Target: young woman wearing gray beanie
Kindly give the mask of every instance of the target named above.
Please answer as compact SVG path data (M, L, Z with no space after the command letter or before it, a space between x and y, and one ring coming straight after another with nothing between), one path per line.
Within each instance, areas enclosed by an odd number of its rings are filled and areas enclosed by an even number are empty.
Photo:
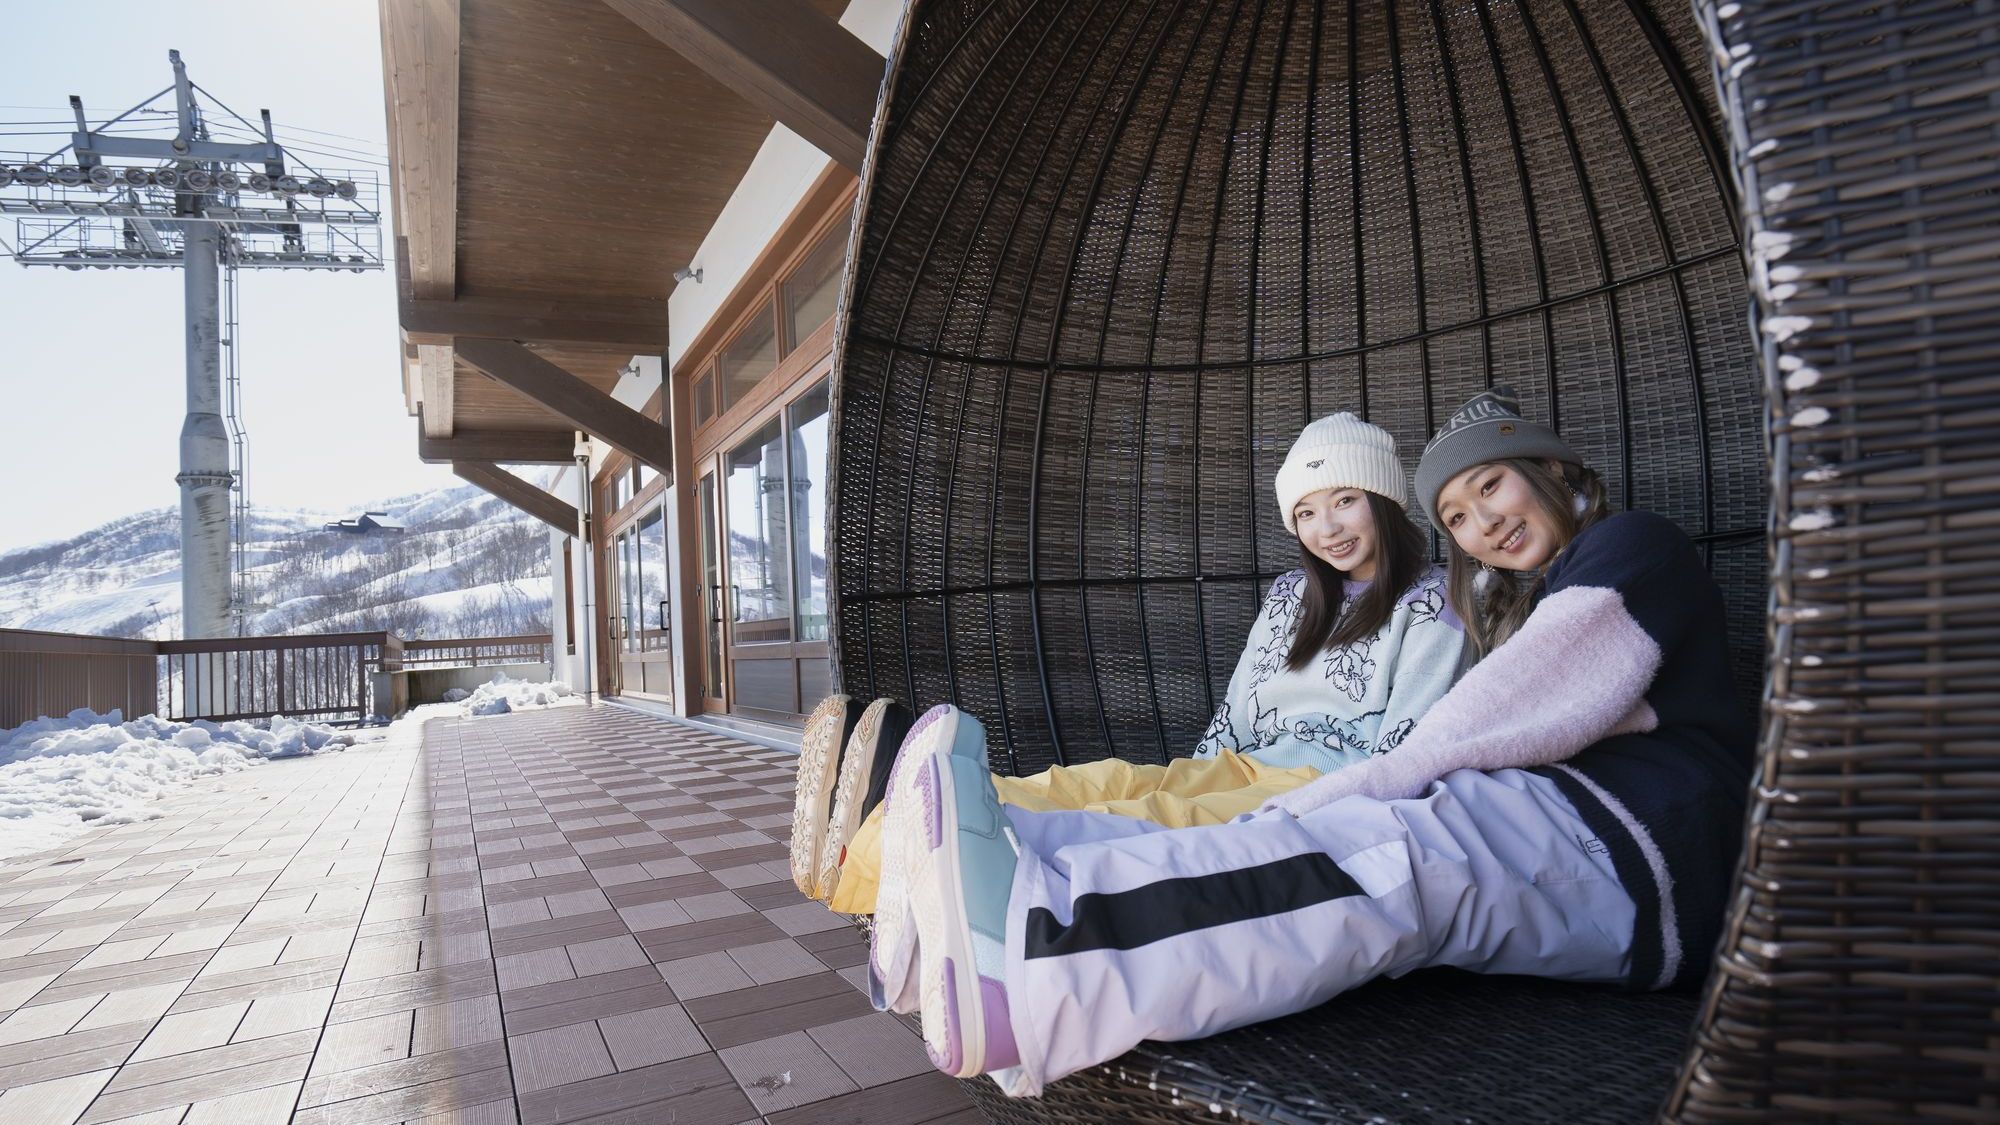
M1429 443L1417 475L1420 502L1453 544L1451 588L1485 654L1391 752L1326 775L1226 824L1170 829L1127 818L1003 808L993 793L978 723L948 707L928 714L904 746L889 796L909 817L883 846L901 856L926 1038L936 1064L957 1075L991 1071L1007 1092L1030 1096L1061 1076L1118 1056L1142 1039L1183 1040L1308 1008L1369 980L1435 965L1661 989L1700 979L1717 934L1740 829L1754 736L1729 682L1721 597L1687 535L1651 513L1608 513L1594 478L1559 434L1522 418L1511 390L1498 386L1466 403Z

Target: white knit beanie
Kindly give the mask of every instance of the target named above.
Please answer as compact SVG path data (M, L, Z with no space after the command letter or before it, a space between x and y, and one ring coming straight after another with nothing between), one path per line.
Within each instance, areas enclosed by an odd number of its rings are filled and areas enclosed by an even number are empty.
M1275 478L1276 496L1287 532L1297 535L1292 510L1304 496L1327 488L1360 488L1406 505L1409 492L1404 470L1397 455L1394 439L1388 432L1346 411L1316 420L1305 427L1293 445Z

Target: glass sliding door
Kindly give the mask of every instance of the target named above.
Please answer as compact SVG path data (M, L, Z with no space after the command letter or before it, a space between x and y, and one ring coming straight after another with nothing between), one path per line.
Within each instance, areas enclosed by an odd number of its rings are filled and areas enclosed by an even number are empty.
M731 675L735 706L785 714L797 713L797 687L790 660L793 609L789 529L791 518L782 418L774 417L726 455L725 495L728 538L728 572L732 612L730 620Z
M655 504L615 536L610 557L609 587L615 598L612 626L619 692L671 697L671 660L663 506Z
M633 583L637 610L632 649L637 654L641 672L639 684L627 684L628 689L659 697L672 698L672 655L669 625L668 586L664 507L656 503L642 515L632 533L635 541L636 575Z
M825 511L830 440L830 356L816 362L767 411L746 419L697 455L704 468L693 494L701 541L700 560L704 634L690 652L700 651L703 709L795 724L830 692L828 534Z

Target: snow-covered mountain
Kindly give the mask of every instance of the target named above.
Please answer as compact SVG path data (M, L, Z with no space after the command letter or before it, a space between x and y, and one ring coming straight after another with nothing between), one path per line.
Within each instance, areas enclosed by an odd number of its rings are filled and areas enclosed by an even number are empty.
M367 503L363 509L386 512L407 525L404 534L328 532L321 525L355 512L254 509L249 547L249 635L390 629L408 638L496 636L549 630L549 553L546 526L472 486L458 486ZM0 554L0 627L156 639L180 636L179 509L161 508L121 518L71 539Z

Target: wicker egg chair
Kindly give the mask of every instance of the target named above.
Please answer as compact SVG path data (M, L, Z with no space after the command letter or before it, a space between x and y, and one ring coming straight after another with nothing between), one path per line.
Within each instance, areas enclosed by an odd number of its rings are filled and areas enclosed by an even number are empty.
M1604 474L1616 503L1668 514L1696 539L1726 593L1743 702L1768 716L1739 887L1704 995L1644 995L1437 971L1368 986L1306 1013L1192 1043L1152 1044L1020 1103L970 1084L993 1120L1172 1120L1209 1112L1280 1121L1610 1121L1942 1118L2000 1115L2000 874L2000 519L1991 516L2000 418L1996 135L2000 16L1983 0L1876 5L1736 3L1692 9L1682 0L915 0L892 55L857 213L839 332L830 523L836 674L841 691L963 706L987 725L995 770L1018 773L1110 756L1153 762L1190 752L1222 693L1267 584L1297 561L1269 494L1274 471L1305 420L1349 408L1390 429L1412 455L1441 417L1480 386L1509 381Z

